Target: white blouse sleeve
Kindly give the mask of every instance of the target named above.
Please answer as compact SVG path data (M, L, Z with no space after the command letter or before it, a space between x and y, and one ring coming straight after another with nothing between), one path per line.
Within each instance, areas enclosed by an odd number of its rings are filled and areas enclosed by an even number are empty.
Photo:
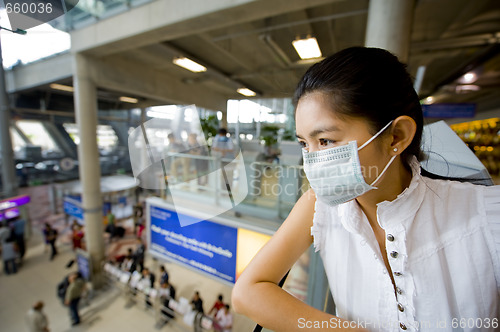
M492 255L495 272L496 282L497 280L497 286L500 292L500 186L491 186L489 187L484 187L484 198L487 226L490 235L491 235L490 239L491 243Z
M315 206L315 211L313 221L313 225L311 228L311 234L314 240L313 244L314 246L315 252L322 250L324 244L324 240L326 231L325 226L328 219L328 212L327 205L323 203L316 199Z

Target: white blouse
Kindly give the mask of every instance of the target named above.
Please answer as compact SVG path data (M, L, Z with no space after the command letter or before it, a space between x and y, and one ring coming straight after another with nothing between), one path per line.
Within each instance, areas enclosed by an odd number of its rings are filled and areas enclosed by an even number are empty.
M385 201L378 204L377 217L379 224L386 232L386 250L396 287L396 292L384 263L378 243L366 217L355 200L331 208L317 199L313 225L310 231L314 238L314 247L321 255L339 317L351 321L371 331L500 331L500 186L488 187L450 181L434 180L421 176L419 163L415 159L412 164L413 176L410 186L393 201Z

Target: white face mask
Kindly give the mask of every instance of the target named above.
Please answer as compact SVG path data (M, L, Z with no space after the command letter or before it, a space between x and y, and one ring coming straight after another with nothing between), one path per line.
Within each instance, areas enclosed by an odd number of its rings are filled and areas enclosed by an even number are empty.
M370 185L365 182L360 166L358 151L365 147L377 137L393 123L391 121L358 149L356 141L352 141L345 145L319 151L315 152L308 152L304 149L302 149L304 165L304 170L307 178L318 199L331 206L341 204L351 200L367 192L372 189L377 189L374 185L383 175L396 157L396 155L393 156L379 175Z

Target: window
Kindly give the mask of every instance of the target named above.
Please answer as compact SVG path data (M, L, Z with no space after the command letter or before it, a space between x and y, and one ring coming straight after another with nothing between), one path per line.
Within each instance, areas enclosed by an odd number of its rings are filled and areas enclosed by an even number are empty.
M41 122L37 121L29 120L20 120L15 123L18 127L34 146L41 146L42 152L47 151L61 151L57 144L47 131ZM13 140L16 139L13 135Z

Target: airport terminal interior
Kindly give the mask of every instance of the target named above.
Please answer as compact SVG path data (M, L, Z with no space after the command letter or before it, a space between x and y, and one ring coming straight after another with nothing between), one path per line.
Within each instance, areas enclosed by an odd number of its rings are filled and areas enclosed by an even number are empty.
M336 52L352 46L382 47L397 54L412 75L425 117L424 140L459 173L446 174L450 168L438 159L432 161L448 176L491 178L492 183L500 184L500 2L496 0L182 0L60 0L59 17L22 20L11 15L17 8L0 8L0 36L3 67L0 83L0 212L3 264L10 244L2 234L12 232L16 244L15 259L8 258L10 268L0 270L0 331L28 331L27 314L40 300L51 331L253 331L256 323L228 307L233 327L216 330L217 316L212 309L219 296L230 306L232 286L257 252L274 234L302 194L310 188L303 169L301 147L296 140L293 95L296 85L309 67ZM320 257L311 247L293 266L283 288L297 298L318 309L332 313L336 312ZM85 286L79 304L80 322L74 320L60 291L67 277L78 271ZM425 134L444 138L441 143L425 139ZM203 315L196 311L197 298L202 298Z

